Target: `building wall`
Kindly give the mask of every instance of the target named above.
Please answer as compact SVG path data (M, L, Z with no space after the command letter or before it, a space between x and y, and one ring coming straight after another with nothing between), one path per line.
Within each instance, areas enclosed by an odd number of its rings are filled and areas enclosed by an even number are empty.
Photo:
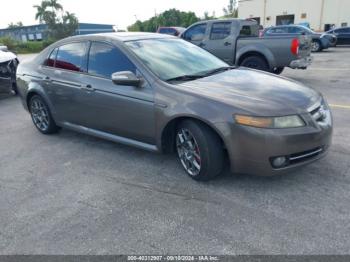
M0 29L0 37L6 36L10 37L19 41L39 41L47 39L48 34L47 33L47 25L43 24L38 25L26 26L10 29ZM113 25L83 23L79 23L79 26L75 34L78 35L92 34L101 33L114 32Z
M333 24L337 27L344 25L350 26L350 0L241 0L239 3L239 18L260 18L261 23L264 27L276 25L278 21L277 16L281 16L294 15L294 24L305 23L309 23L311 28L318 31L323 31L326 24L333 25Z

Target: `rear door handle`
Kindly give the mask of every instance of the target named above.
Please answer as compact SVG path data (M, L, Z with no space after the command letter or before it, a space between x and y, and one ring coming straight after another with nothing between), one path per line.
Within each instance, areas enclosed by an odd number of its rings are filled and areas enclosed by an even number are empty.
M84 85L80 88L85 91L92 92L96 90L91 86L93 85L88 84L86 85Z
M199 46L200 47L204 47L207 46L203 43L200 43Z
M50 77L46 76L44 79L45 82L52 82L52 79Z

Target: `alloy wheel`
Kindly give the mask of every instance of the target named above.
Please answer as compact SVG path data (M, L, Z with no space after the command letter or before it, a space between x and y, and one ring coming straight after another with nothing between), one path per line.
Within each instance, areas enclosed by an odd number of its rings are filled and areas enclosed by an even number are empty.
M320 44L319 43L315 41L316 42L312 42L312 51L315 52L319 50Z
M34 123L37 128L42 131L46 131L48 129L49 125L49 115L48 110L46 106L41 100L37 99L33 99L31 103L30 110L33 120Z
M176 142L177 152L180 160L187 173L191 176L196 176L200 173L201 169L201 162L200 151L197 143L194 137L191 132L187 129L185 128L181 128L178 132L176 138Z

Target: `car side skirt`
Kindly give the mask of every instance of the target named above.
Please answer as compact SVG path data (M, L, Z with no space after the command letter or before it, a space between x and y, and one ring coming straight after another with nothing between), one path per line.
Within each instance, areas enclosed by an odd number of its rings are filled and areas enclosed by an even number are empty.
M74 131L81 133L104 139L114 142L130 146L153 152L160 152L157 147L156 145L149 144L135 140L128 138L123 137L112 134L97 130L78 125L73 124L68 122L63 122L58 125Z

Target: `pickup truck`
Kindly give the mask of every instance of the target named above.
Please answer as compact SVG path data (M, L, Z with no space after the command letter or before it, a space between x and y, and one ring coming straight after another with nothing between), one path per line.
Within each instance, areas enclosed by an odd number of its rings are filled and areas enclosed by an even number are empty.
M202 21L194 24L181 34L181 38L199 46L232 65L244 66L256 69L280 74L286 66L295 69L305 69L312 63L311 50L311 37L304 35L276 37L269 37L259 38L259 26L255 20L249 19L222 19L220 20L214 20Z

